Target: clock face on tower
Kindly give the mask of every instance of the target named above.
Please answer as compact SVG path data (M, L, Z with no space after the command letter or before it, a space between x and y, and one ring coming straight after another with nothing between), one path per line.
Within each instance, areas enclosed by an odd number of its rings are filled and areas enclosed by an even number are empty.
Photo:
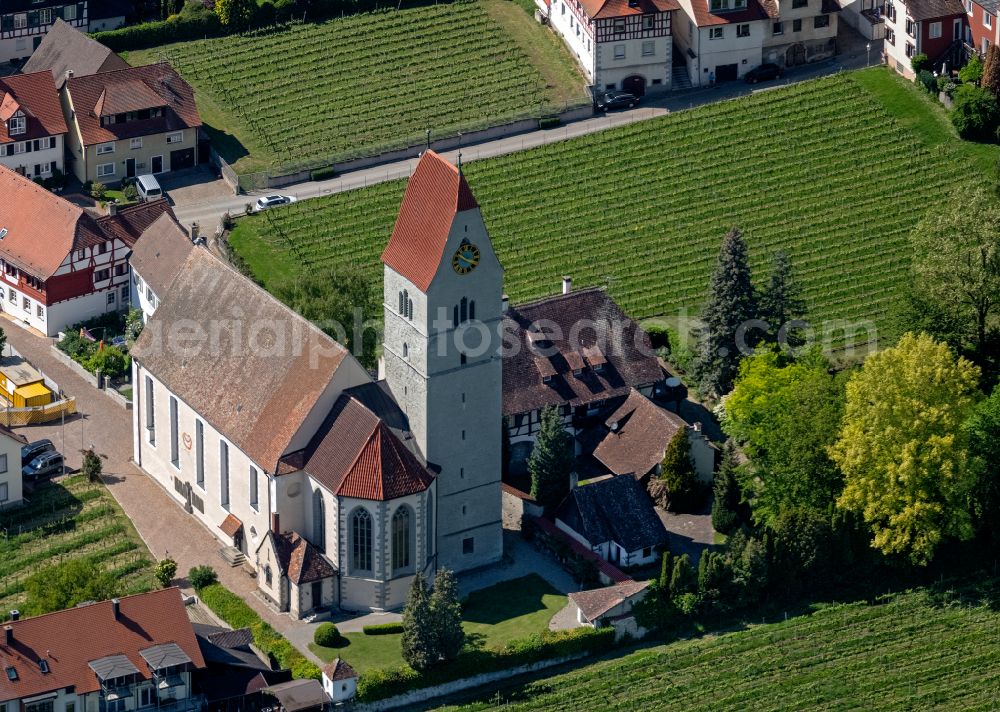
M470 272L479 264L480 258L480 250L474 245L468 242L463 242L455 253L452 259L452 266L456 273L464 275Z

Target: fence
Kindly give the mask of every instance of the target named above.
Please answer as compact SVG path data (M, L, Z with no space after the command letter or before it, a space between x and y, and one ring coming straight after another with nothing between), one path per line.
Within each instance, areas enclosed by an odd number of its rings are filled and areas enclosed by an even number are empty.
M9 427L14 427L47 423L73 414L77 412L75 396L41 406L21 408L7 408L0 410L0 424Z

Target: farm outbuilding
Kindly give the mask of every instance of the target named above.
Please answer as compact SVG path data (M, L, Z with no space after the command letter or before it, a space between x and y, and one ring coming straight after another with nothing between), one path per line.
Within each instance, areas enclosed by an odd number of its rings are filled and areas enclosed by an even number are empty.
M0 394L10 406L18 408L47 405L53 401L53 395L51 391L44 383L44 375L20 357L7 357L0 360Z

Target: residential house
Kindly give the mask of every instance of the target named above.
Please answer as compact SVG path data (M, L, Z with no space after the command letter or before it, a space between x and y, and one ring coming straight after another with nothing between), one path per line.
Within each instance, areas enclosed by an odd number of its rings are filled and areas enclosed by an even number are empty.
M762 0L762 5L767 12L770 21L769 32L765 32L763 47L763 61L789 67L826 59L835 55L837 50L838 18L841 8L836 0Z
M254 648L252 632L247 628L233 630L216 626L194 623L193 627L206 665L205 670L197 678L197 689L205 698L204 712L261 712L266 705L260 694L266 686L290 681L292 677L290 670L274 670L265 655Z
M966 6L959 0L887 0L884 11L885 29L884 50L888 64L905 77L914 77L911 62L912 57L918 54L924 54L936 65L947 55L954 42L964 37L967 14Z
M68 24L86 31L88 27L88 0L70 3L65 0L14 0L5 3L0 11L0 62L19 61L28 59L35 49L39 47L43 38L57 20L63 20Z
M261 695L268 709L284 712L322 712L329 707L331 701L319 680L311 679L296 679L291 681L269 685L261 691Z
M625 567L649 564L659 560L659 547L668 544L668 534L645 489L636 478L629 476L607 478L572 488L568 496L559 506L554 516L556 526L605 560L618 567Z
M561 35L578 61L595 92L619 89L641 96L645 93L670 90L672 80L672 15L678 8L676 0L549 0L549 18L551 26Z
M5 426L0 425L0 512L21 505L23 501L23 485L21 473L21 461L20 448L27 443L26 437L11 430Z
M351 610L400 608L418 571L432 578L439 565L459 570L491 564L502 556L500 476L501 364L493 349L473 354L454 341L475 308L494 333L500 322L502 272L474 197L460 171L432 152L425 152L410 182L383 260L385 265L385 380L376 382L347 349L200 246L195 246L158 299L156 309L133 347L133 459L183 507L217 534L234 561L247 560L256 572L258 587L275 608L301 616L332 605ZM460 329L446 328L447 344L429 329L431 320L454 309ZM455 448L464 439L476 448Z
M50 72L55 82L57 90L61 90L68 75L80 77L111 71L130 68L126 61L105 46L91 38L75 25L57 18L51 28L22 69L23 73L28 74L45 71Z
M68 142L69 168L81 182L93 181L111 185L141 174L157 174L195 166L199 161L199 132L202 123L195 104L193 90L166 62L67 78L61 93L63 112L70 127Z
M54 336L65 327L104 313L125 308L130 300L128 255L139 233L170 207L164 199L128 207L109 215L97 217L7 168L0 168L0 193L6 197L0 206L0 308L13 318L49 336Z
M127 16L134 14L134 6L127 0L89 0L90 4L89 13L88 32L92 33L112 30L120 28L125 24Z
M140 237L135 243L129 261L131 276L131 304L142 311L144 324L153 315L160 300L167 291L182 268L194 246L192 241L170 213L165 213L158 218Z
M870 47L869 52L873 52L876 58L881 57L885 35L885 26L883 10L883 0L838 0L842 9L840 20L857 30L864 38L870 41Z
M522 305L504 308L504 333L513 345L503 362L503 413L507 421L514 463L523 463L530 452L540 425L541 411L548 406L558 407L568 431L574 436L591 424L610 400L627 395L633 388L649 396L664 375L645 331L622 311L604 289L592 288L573 291L571 280L565 277L562 294Z
M678 49L678 57L683 59L691 85L698 87L738 79L762 62L762 50L765 39L771 30L767 12L758 0L680 0L681 9L674 31L674 40Z
M637 638L643 636L646 631L636 623L633 612L635 605L644 599L649 589L649 581L637 581L629 580L606 587L569 593L570 604L576 612L576 620L579 625L596 628L615 627L616 639L622 638L625 633Z
M606 410L606 415L581 432L577 438L580 444L581 460L591 460L593 469L600 474L630 475L644 482L652 475L659 475L666 449L677 433L685 433L691 448L690 453L699 481L709 484L713 481L716 448L702 432L700 424L689 425L678 415L657 405L633 388L627 396L615 398Z
M0 649L0 706L9 712L142 711L196 712L205 701L195 691L192 676L206 666L178 588L170 588L81 606L28 619L15 618L3 626Z
M58 95L51 76L47 71L0 78L0 118L3 122L0 132L0 164L30 179L52 177L55 172L64 172L64 153L65 139L68 129L62 113Z
M1000 22L998 22L998 10L1000 3L996 0L964 0L964 6L966 13L966 22L963 29L965 43L981 55L984 56L990 45L1000 42Z
M358 676L352 667L345 661L338 657L326 665L322 670L322 682L324 690L334 704L347 702L353 699L356 693Z

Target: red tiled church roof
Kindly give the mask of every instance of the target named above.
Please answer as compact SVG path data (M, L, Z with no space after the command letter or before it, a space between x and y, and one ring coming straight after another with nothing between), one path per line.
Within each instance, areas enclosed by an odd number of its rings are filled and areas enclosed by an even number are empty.
M23 620L7 623L12 630L13 642L7 646L4 635L0 634L0 669L15 667L18 679L12 680L0 671L0 703L66 688L75 688L76 695L94 692L100 688L99 681L87 663L113 655L125 655L147 680L150 675L147 664L139 653L160 644L173 643L179 646L197 668L205 668L205 663L193 629L177 588L169 588L120 599L118 619L114 614L112 601L106 601ZM42 673L38 662L47 659L49 672Z
M433 151L429 150L424 153L408 183L397 219L389 242L382 254L381 261L411 281L422 291L426 291L440 263L455 214L466 210L477 209L478 205L464 177L458 169Z

